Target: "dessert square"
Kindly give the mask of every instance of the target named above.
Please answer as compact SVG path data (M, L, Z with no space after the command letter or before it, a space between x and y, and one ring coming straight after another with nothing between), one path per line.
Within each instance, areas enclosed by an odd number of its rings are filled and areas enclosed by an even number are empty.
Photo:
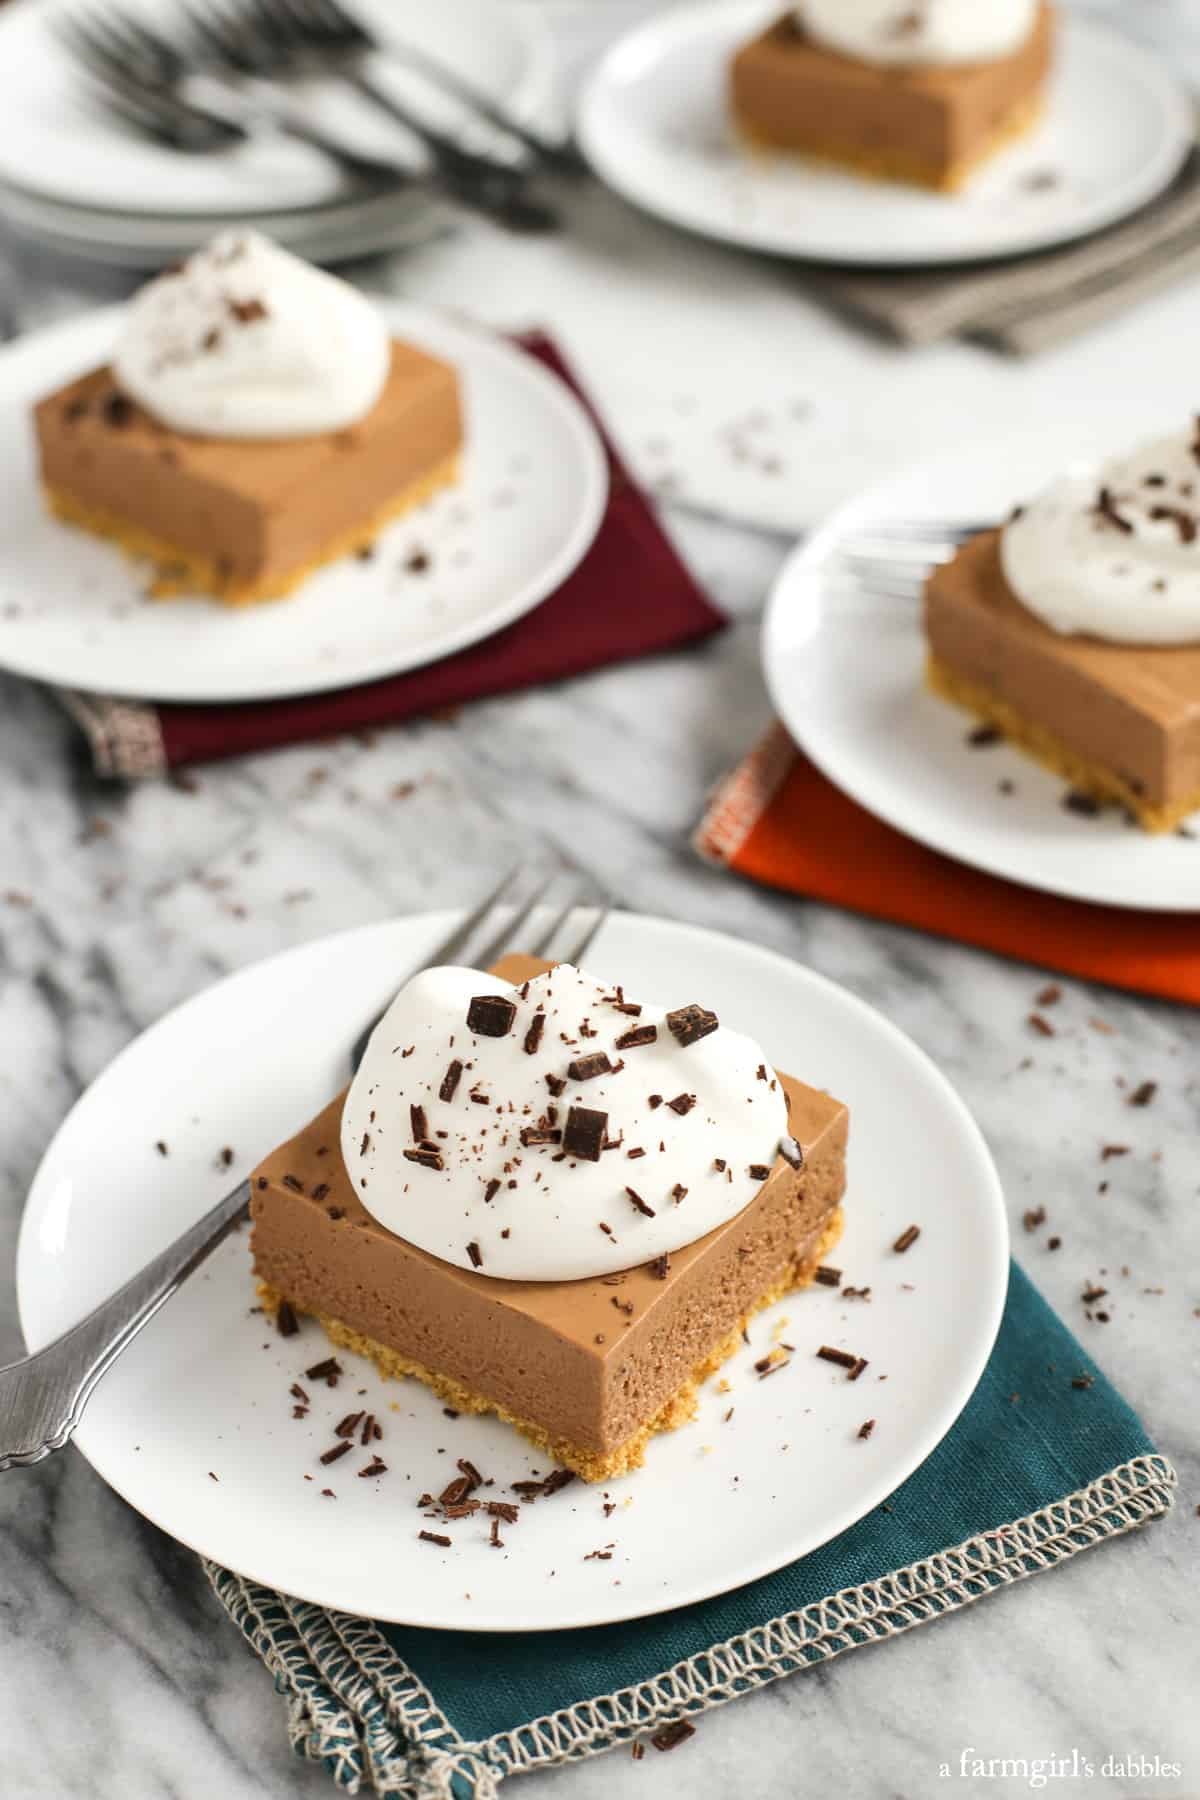
M452 367L412 345L393 340L384 391L364 418L339 430L297 437L243 438L194 435L169 428L120 389L107 365L79 377L37 404L35 422L41 476L48 505L58 518L108 539L158 565L155 595L200 590L234 606L285 596L322 564L361 549L388 523L455 480L464 433L457 379Z
M1014 53L988 62L947 66L878 66L831 51L809 37L790 11L737 52L730 71L731 106L737 126L752 144L801 153L848 167L867 176L945 190L957 190L984 159L1035 123L1052 55L1053 11L1043 0L1031 35Z
M371 1357L386 1376L415 1375L457 1411L494 1412L565 1466L591 1481L610 1479L640 1465L650 1436L684 1423L696 1411L696 1386L739 1346L745 1319L795 1287L807 1285L840 1234L848 1119L845 1107L827 1095L781 1075L791 1133L804 1152L800 1168L780 1157L749 1203L717 1229L665 1257L594 1279L535 1281L506 1280L441 1260L387 1230L362 1206L339 1149L343 1096L265 1160L251 1178L254 1266L268 1310L286 1300L296 1312L314 1315L334 1343ZM495 974L515 984L545 972L548 964L516 956L500 963Z
M1012 592L1001 565L998 529L976 536L927 579L924 610L929 684L935 692L985 721L1083 793L1125 806L1149 831L1167 831L1200 806L1200 647L1122 643L1057 633L1030 612Z

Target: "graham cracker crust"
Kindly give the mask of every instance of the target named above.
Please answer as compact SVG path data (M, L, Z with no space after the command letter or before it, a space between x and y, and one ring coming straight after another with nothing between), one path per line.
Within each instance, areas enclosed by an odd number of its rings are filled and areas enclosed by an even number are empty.
M865 178L949 193L960 191L986 161L1037 127L1045 109L1040 95L1024 98L1000 120L972 154L945 165L898 147L864 147L817 139L809 143L778 140L762 133L742 112L735 110L736 130L748 149L755 153L790 154L797 158L847 170Z
M698 1387L742 1346L742 1332L755 1314L814 1281L817 1268L841 1238L845 1219L840 1204L828 1218L815 1248L793 1263L753 1304L724 1339L710 1351L654 1417L614 1450L601 1454L556 1437L448 1376L434 1371L325 1314L311 1313L334 1345L369 1358L386 1379L416 1378L455 1411L496 1415L557 1462L593 1484L614 1479L643 1465L648 1440L658 1433L677 1429L691 1420L698 1410ZM264 1282L257 1289L264 1312L274 1316L285 1296ZM292 1303L297 1314L307 1310Z
M351 555L374 540L392 522L419 506L440 490L458 483L461 457L456 451L377 511L325 543L320 549L289 569L249 582L237 582L224 569L220 557L202 555L183 549L107 509L83 504L61 488L46 486L43 491L48 510L61 521L114 543L132 558L154 562L157 571L147 593L155 600L202 593L234 608L288 597L322 566Z
M1049 728L1026 717L979 683L957 672L932 654L926 661L926 684L933 693L999 729L1006 739L1071 786L1102 803L1120 805L1150 834L1168 833L1200 807L1200 789L1167 806L1152 806L1120 774L1085 758L1061 742Z

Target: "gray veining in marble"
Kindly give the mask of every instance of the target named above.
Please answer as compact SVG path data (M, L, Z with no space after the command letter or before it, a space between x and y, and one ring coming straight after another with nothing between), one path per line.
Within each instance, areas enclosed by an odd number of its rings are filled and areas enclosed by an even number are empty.
M1021 1780L957 1780L962 1749L1003 1757L1124 1752L1183 1765L1179 1779L1049 1783L1050 1794L1200 1795L1200 1633L1196 1612L1200 1487L1197 1375L1200 1358L1200 1095L1195 1014L1065 982L1049 1040L1025 1023L1043 978L1030 969L757 889L699 865L687 843L708 787L754 738L769 714L757 660L758 615L785 546L777 539L675 513L668 520L687 559L733 619L727 634L700 649L466 710L457 718L200 770L188 791L169 783L120 792L91 778L72 730L47 697L19 680L0 680L0 1362L20 1352L11 1273L18 1214L40 1153L75 1097L136 1031L225 971L331 929L466 898L533 828L599 869L632 907L729 930L809 963L873 1002L935 1056L981 1121L1005 1180L1017 1257L1139 1411L1181 1473L1180 1502L1168 1522L909 1637L776 1686L702 1721L698 1737L669 1757L612 1758L528 1778L523 1793L584 1800L628 1792L670 1800L841 1792L858 1800L1027 1792ZM43 1800L290 1800L331 1791L325 1777L289 1758L281 1702L210 1595L194 1558L132 1513L73 1452L0 1481L0 1795ZM22 324L120 290L121 283L58 267L11 245L1 246L5 301ZM620 0L546 6L574 62L639 8ZM1140 31L1187 51L1200 71L1200 34L1186 1L1148 0L1119 9ZM706 255L614 210L605 227L663 261ZM1087 1324L1078 1295L1107 1268L1112 1322ZM419 292L422 257L370 273ZM1119 1084L1160 1083L1152 1106L1130 1112ZM982 362L978 351L932 354L932 374ZM1025 1234L1020 1215L1037 1202L1051 1215L1046 1231ZM1114 1138L1134 1148L1101 1170L1099 1144ZM1180 340L1181 367L1194 363L1194 341Z

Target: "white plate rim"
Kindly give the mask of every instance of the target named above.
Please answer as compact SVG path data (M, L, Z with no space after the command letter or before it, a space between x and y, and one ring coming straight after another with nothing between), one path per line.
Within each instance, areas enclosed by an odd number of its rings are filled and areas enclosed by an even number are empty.
M784 1555L750 1556L733 1574L726 1570L715 1579L701 1575L689 1588L632 1611L611 1600L604 1608L538 1624L536 1630L570 1630L655 1616L725 1594L772 1573L823 1546L864 1517L923 1465L956 1423L984 1373L998 1335L1007 1298L1010 1248L1006 1206L999 1175L982 1131L959 1094L927 1053L873 1006L828 977L777 952L710 928L646 914L622 912L619 917L636 930L684 937L700 955L710 946L783 972L846 1007L849 1017L878 1035L932 1087L973 1160L978 1180L978 1218L985 1228L986 1266L974 1270L988 1282L979 1294L970 1354L965 1355L953 1390L903 1460L902 1469L864 1486L853 1504L821 1525L818 1537L800 1541ZM178 1029L191 1010L264 970L297 966L323 949L374 936L384 940L397 930L452 926L462 913L450 911L376 922L320 937L245 966L179 1004L133 1039L77 1099L43 1153L23 1209L17 1239L16 1278L18 1321L26 1344L38 1342L30 1321L41 1194L45 1174L81 1105L95 1106L95 1091L156 1041ZM139 1504L106 1472L103 1453L87 1447L88 1427L86 1414L73 1441L102 1480L137 1512L196 1554L220 1562L246 1578L273 1587L270 1577L236 1569L236 1558L215 1554ZM430 1629L509 1633L531 1628L472 1611L413 1619L378 1613L383 1621ZM293 1584L289 1590L296 1599L337 1609L338 1602L315 1590L305 1593Z
M919 257L875 243L860 249L846 242L797 244L791 234L756 228L732 229L698 215L686 206L673 206L628 180L611 155L602 110L606 87L614 84L614 71L623 60L649 56L661 40L677 38L693 24L723 12L744 16L749 30L765 21L761 0L713 0L706 8L671 8L637 24L612 44L587 78L576 107L579 143L598 177L640 210L693 234L737 247L804 263L870 268L944 267L1006 259L1067 245L1099 232L1149 204L1170 184L1195 141L1194 113L1188 97L1161 59L1148 49L1093 18L1058 8L1059 31L1120 57L1155 94L1165 118L1161 154L1138 177L1090 205L1076 226L1066 229L1032 229L990 249L980 243L961 250L926 245ZM798 161L798 179L804 166Z
M500 366L537 394L539 402L556 418L578 456L582 485L581 503L573 527L536 576L501 603L438 638L434 649L417 647L401 654L310 669L302 679L284 672L274 679L260 671L218 691L180 678L90 686L84 669L64 673L36 656L16 654L0 635L0 666L17 675L70 690L152 702L217 705L306 696L353 687L431 666L500 632L548 599L581 563L602 524L609 498L608 458L598 430L580 399L561 379L528 353L462 318L392 296L371 294L391 328L418 344L431 337L453 361L468 356ZM74 334L115 330L125 308L117 305L86 312L29 333L0 348L0 395L11 366L69 343Z
M913 466L884 477L841 504L816 531L795 547L774 579L766 604L760 638L761 667L774 710L804 754L833 785L871 814L908 838L958 862L1035 891L1114 909L1171 913L1200 912L1200 900L1191 905L1157 889L1099 891L1086 877L1056 879L1015 866L1002 854L987 854L953 829L944 832L924 826L889 800L891 789L859 778L858 770L847 771L797 698L784 673L785 612L812 603L820 590L822 562L846 532L866 521L887 521L896 491L930 474L929 487L937 488L936 471L947 463L966 464L979 452L1001 461L1031 441L1028 431L1011 431L974 439L926 457ZM1085 428L1071 427L1062 436L1083 451ZM1058 779L1022 755L1021 766L1051 781ZM914 631L920 632L920 614L914 605L911 614Z

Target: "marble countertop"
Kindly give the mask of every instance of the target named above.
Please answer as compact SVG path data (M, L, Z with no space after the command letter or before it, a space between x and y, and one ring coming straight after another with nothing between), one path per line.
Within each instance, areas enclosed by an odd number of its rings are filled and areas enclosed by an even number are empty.
M876 1005L936 1058L981 1122L1004 1178L1018 1259L1136 1408L1181 1475L1179 1503L1168 1521L931 1627L772 1687L702 1720L697 1737L670 1757L610 1758L526 1778L522 1793L576 1800L627 1792L673 1800L841 1791L859 1800L1024 1792L1023 1780L939 1780L968 1745L991 1757L1125 1753L1182 1765L1181 1777L1101 1784L1109 1793L1200 1796L1200 1639L1195 1610L1200 1474L1197 1375L1200 1360L1199 1027L1195 1014L1064 981L1052 1040L1030 1032L1037 971L758 889L699 864L688 844L707 789L753 740L769 717L756 641L763 597L787 547L783 535L708 520L673 505L665 516L685 556L734 623L709 645L387 732L201 769L190 782L115 789L92 778L73 730L44 692L0 677L0 1363L20 1353L11 1273L18 1217L40 1153L77 1094L139 1029L229 969L333 929L466 899L531 830L602 872L629 906L731 931L809 963ZM945 439L966 407L977 431L1023 415L1034 397L1081 407L1137 347L1139 376L1173 402L1194 356L1195 285L1026 368L956 344L905 356L853 333L810 306L779 271L684 240L593 195L568 239L499 252L485 226L369 269L370 281L508 322L551 321L636 449L633 408L719 388L710 423L732 404L774 406L795 385L812 400L820 433L785 479L796 526L913 447ZM282 1704L212 1598L195 1558L135 1515L71 1451L0 1481L0 1791L32 1800L293 1800L334 1792L324 1775L289 1757ZM121 288L0 239L0 293L17 329ZM542 7L575 64L639 8L623 0L550 0ZM1200 64L1200 37L1183 1L1143 0L1137 24ZM1107 1269L1109 1323L1086 1322L1080 1291ZM720 342L741 354L738 395L715 373ZM1099 1182L1098 1143L1114 1136L1134 1147ZM1157 1081L1153 1105L1131 1114L1122 1087ZM1048 1230L1026 1235L1020 1215L1034 1203L1047 1207ZM1097 1782L1052 1781L1058 1795L1091 1793Z

